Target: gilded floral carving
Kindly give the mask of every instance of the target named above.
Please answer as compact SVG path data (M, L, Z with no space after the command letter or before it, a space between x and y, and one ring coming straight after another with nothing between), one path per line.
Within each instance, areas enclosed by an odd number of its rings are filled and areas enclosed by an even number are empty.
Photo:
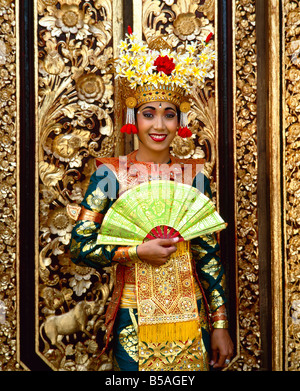
M299 142L300 138L299 115L300 111L299 102L300 71L299 50L300 34L299 25L300 5L300 1L284 1L284 28L285 40L283 67L285 82L283 86L283 96L285 97L284 126L284 142L285 160L284 164L285 168L283 179L285 183L286 193L284 194L285 216L285 246L286 250L285 255L285 266L287 279L286 284L286 315L287 319L286 328L286 370L293 371L300 371L300 333L299 310L300 297L299 292L300 260L300 222L299 218L300 214L300 189L299 185L300 181L300 153Z
M38 91L38 123L40 198L40 234L39 243L40 247L38 268L39 272L39 317L40 353L53 369L70 370L98 370L111 368L111 359L106 355L100 356L101 338L98 342L95 339L104 323L104 309L112 287L112 277L109 270L101 274L90 268L76 266L70 261L69 250L71 232L74 222L69 216L66 209L67 205L81 202L90 176L95 169L94 158L98 156L112 156L114 151L113 114L114 109L112 75L107 72L107 62L112 59L113 49L110 45L112 34L112 4L110 0L100 0L89 2L78 0L41 0L37 2L38 12L38 56L39 60ZM83 335L77 335L81 330L77 327L69 327L64 319L74 324L79 308L85 328ZM59 331L60 336L49 332L52 322ZM84 297L87 305L79 304Z
M173 31L174 33L179 39L184 40L191 40L196 38L196 36L200 34L202 25L201 21L194 13L188 12L190 13L182 13L177 16L173 24Z
M17 117L16 62L16 35L15 24L16 20L15 7L15 2L11 0L0 0L0 30L1 34L0 45L0 207L1 211L0 218L0 371L15 371L21 369L17 359L17 277L16 273L17 237L17 163L16 159L17 147Z
M248 371L260 369L260 351L261 347L260 334L259 282L258 277L259 266L258 259L258 232L257 209L257 136L256 113L257 70L256 55L256 41L255 18L256 14L255 1L241 1L235 2L235 57L235 71L236 89L234 93L236 101L235 121L236 143L236 150L235 154L236 164L236 226L237 240L236 244L237 252L238 316L239 332L237 349L240 353L237 361L232 365L231 370L239 370Z

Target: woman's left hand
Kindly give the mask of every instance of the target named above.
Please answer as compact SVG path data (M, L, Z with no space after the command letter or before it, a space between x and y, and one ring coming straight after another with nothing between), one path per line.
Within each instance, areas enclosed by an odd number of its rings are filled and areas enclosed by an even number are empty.
M231 338L227 329L214 329L211 336L211 344L212 354L210 364L213 368L225 368L228 364L225 360L230 360L233 355L234 348Z

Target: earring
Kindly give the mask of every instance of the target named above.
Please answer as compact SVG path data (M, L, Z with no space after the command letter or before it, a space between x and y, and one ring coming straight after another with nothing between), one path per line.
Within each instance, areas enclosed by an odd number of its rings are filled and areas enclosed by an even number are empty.
M182 137L183 138L187 138L192 136L192 132L191 131L188 127L188 112L189 112L191 107L189 102L182 102L180 105L180 126L178 132L178 136Z
M126 116L126 124L119 130L123 133L132 134L137 134L138 130L135 125L135 120L134 109L137 103L136 99L134 97L130 97L126 99L125 103L127 107Z

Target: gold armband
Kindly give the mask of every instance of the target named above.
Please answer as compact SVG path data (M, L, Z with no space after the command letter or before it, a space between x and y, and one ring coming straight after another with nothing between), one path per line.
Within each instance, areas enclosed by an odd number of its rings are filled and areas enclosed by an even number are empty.
M103 214L96 212L94 212L82 206L80 216L79 214L78 220L86 220L101 224L104 216Z
M223 305L217 309L212 315L211 317L212 323L213 328L219 328L217 329L224 328L228 328L227 312L226 309L225 305Z
M118 262L126 266L133 266L134 263L138 262L139 259L136 250L137 246L132 246L134 247L119 247L115 253L114 258L113 256L113 261Z
M118 262L122 264L125 264L131 261L131 259L128 254L128 247L119 247L116 251L113 258L113 261Z
M137 247L139 246L132 246L134 247L129 247L128 252L128 254L130 258L132 261L132 262L136 263L140 260L137 253Z
M72 219L76 221L81 220L93 221L93 222L101 224L103 219L104 215L100 213L91 211L92 210L87 209L83 206L76 205L72 205L68 204L66 208L68 214Z
M228 327L228 320L226 319L227 320L223 319L225 320L218 320L212 323L213 328L216 329L227 329Z

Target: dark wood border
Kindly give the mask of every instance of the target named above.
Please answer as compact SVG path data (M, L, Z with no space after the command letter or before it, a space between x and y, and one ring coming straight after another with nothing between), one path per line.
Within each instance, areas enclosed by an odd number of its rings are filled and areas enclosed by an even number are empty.
M34 74L35 70L34 51L34 1L30 0L19 1L20 7L20 97L20 176L19 180L20 190L20 224L19 229L20 233L19 270L19 304L20 312L19 316L20 322L20 339L19 343L20 347L20 359L31 371L40 370L49 370L49 368L38 356L35 351L35 239L35 205L39 201L35 199L36 187L35 169L36 149L35 98L35 79Z
M238 341L236 341L237 329L236 319L237 303L236 280L236 252L235 247L236 239L235 234L236 230L235 225L235 203L234 196L235 192L234 183L234 150L233 103L233 73L232 20L232 0L219 0L218 5L218 46L219 50L218 55L218 82L219 116L218 120L219 132L218 138L219 140L218 148L219 164L219 209L221 215L228 224L227 228L221 232L220 236L221 258L226 270L228 293L228 302L227 306L229 314L230 326L230 332L233 340L237 346Z

